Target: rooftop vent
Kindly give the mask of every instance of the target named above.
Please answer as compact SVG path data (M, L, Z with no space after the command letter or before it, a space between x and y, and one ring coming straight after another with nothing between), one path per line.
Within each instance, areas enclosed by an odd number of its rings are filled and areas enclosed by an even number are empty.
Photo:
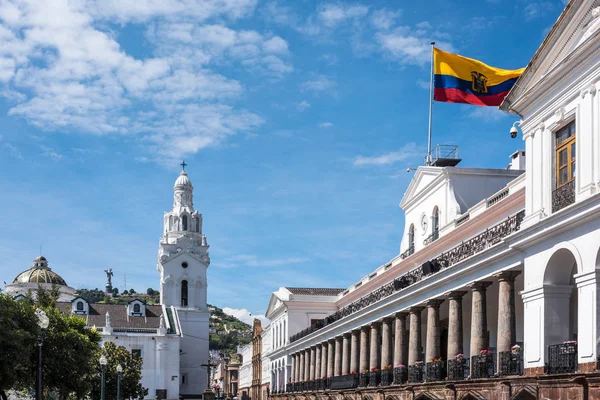
M457 165L461 160L458 154L458 145L446 145L438 144L432 151L432 166L443 167L453 167Z

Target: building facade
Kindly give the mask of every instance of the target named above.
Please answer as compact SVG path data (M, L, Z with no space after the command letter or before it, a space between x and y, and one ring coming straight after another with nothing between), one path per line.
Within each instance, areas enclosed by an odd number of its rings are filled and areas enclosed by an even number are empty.
M431 166L419 167L400 204L405 213L406 224L399 254L341 293L335 301L336 310L316 325L289 337L289 342L270 352L271 361L291 357L291 382L276 398L307 398L324 394L331 399L536 399L600 399L598 296L600 252L600 103L597 92L600 85L600 2L592 0L571 0L500 108L519 115L525 150L511 154L511 166L505 170L459 168L457 159L437 159Z

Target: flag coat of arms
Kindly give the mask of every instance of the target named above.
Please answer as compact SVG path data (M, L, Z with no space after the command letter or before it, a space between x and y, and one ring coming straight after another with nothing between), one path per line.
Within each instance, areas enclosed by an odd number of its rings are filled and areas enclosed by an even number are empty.
M450 53L434 48L434 100L442 102L463 103L481 106L499 106L503 100L525 68L514 70L505 70L489 66L477 60Z

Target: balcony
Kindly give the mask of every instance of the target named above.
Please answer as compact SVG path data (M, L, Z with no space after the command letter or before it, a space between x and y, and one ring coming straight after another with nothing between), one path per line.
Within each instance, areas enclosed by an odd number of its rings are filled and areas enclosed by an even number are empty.
M456 358L448 361L448 366L447 364L448 372L448 380L456 381L465 379L469 376L470 372L469 364L468 359L462 357L460 358Z
M548 374L553 374L572 373L578 371L578 352L577 343L569 341L562 344L552 345L548 347L548 362L545 367L545 372Z
M439 238L439 231L440 230L436 229L423 241L423 243L426 247L428 245Z
M414 250L414 245L410 245L408 249L404 252L400 254L401 259L404 259L408 257L414 253L415 249Z
M520 350L505 351L499 353L499 359L500 366L499 376L506 376L523 375L523 352L519 349Z
M489 378L495 376L495 359L494 355L488 352L487 354L482 354L471 357L471 378L474 379Z
M443 381L446 377L446 363L440 360L438 361L434 361L426 363L426 382Z
M552 193L552 212L556 212L574 203L575 201L575 180L573 180L556 189Z

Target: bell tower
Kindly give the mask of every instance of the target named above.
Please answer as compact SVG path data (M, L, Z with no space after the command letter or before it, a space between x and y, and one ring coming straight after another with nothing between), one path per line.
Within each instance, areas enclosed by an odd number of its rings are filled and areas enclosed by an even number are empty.
M159 245L157 268L160 274L160 303L168 308L172 307L176 309L182 333L180 363L180 394L189 395L200 395L206 387L206 369L200 366L208 361L209 323L210 314L207 307L207 270L210 263L207 240L202 228L202 215L194 209L193 196L193 186L185 169L186 163L182 162L182 170L174 185L173 207L169 212L165 212L163 233Z

